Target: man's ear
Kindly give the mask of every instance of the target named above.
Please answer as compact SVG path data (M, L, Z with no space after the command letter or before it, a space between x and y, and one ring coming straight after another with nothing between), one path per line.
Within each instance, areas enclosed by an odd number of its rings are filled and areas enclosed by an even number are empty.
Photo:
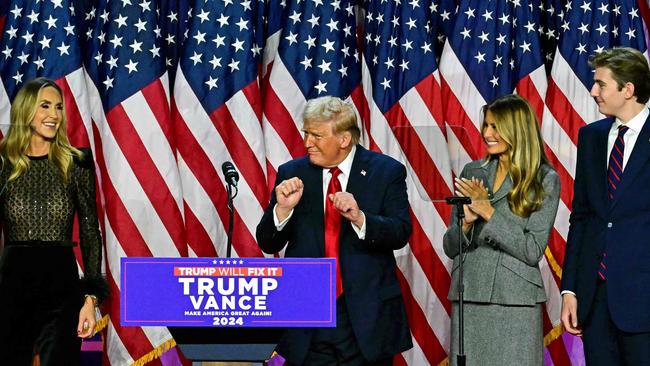
M624 87L625 89L625 91L624 95L626 99L630 99L634 97L635 95L635 85L631 82L627 82Z
M340 145L341 149L345 149L349 147L352 141L352 136L350 132L349 131L345 131L340 134L341 143Z

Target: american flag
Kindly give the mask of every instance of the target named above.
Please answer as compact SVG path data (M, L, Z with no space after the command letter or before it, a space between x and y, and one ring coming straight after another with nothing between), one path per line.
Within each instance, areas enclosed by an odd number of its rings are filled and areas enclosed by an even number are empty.
M303 154L300 117L307 98L333 94L353 102L359 113L364 145L397 158L407 165L409 194L415 231L407 247L395 253L415 347L396 358L397 364L421 365L445 363L449 346L449 261L441 250L441 239L450 216L448 207L436 201L451 193L451 179L466 162L483 156L478 124L480 107L495 96L516 91L529 99L542 119L542 130L549 154L563 181L562 202L542 268L550 301L545 310L546 364L584 364L579 341L559 329L559 282L570 209L577 128L600 117L588 93L592 78L585 59L595 51L617 45L628 45L646 51L645 17L649 15L646 1L599 0L497 0L367 0L362 3L350 0L121 0L117 1L15 0L0 3L0 115L8 122L10 101L23 81L42 75L55 79L65 90L71 143L94 148L106 247L106 272L116 300L119 296L119 258L123 256L225 256L226 192L220 167L224 161L232 161L241 174L235 209L234 256L262 256L252 233L267 202L278 165ZM170 364L158 357L175 343L166 328L122 328L119 324L119 301L110 301L105 308L105 365Z
M163 39L157 12L159 4L155 1L124 1L95 1L89 10L80 15L88 26L80 32L84 40L84 63L87 74L86 87L93 124L92 133L101 180L101 190L104 201L107 275L112 288L113 297L107 309L110 317L106 332L105 362L112 365L128 364L153 358L157 351L174 345L169 332L164 328L149 327L135 328L122 328L119 323L119 259L124 256L149 256L164 257L187 256L188 252L184 226L181 183L176 156L176 144L170 110L169 78L166 69L166 55L162 53Z

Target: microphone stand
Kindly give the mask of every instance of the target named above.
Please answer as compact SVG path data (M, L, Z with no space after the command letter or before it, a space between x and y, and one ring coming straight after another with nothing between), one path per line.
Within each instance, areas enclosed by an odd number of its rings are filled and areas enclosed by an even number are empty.
M226 258L231 258L232 244L232 239L234 219L234 205L233 200L237 195L238 191L236 185L232 185L228 180L226 186L227 187L228 201L227 205L229 213L229 221L227 233L227 251ZM234 189L234 195L233 192L233 187Z
M463 208L463 205L471 203L471 197L451 196L446 198L446 203L450 205L454 205L456 209L456 216L458 224L459 246L459 263L458 270L459 276L458 278L459 282L458 286L459 304L458 310L459 318L459 328L458 332L459 336L459 351L457 357L457 366L466 366L466 357L464 353L464 291L463 268L463 240L462 223L465 216Z

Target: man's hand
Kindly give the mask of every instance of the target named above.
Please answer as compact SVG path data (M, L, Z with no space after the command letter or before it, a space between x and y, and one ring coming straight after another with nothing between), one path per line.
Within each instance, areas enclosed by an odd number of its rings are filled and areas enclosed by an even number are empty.
M283 181L275 188L275 192L277 203L276 210L276 214L280 222L287 218L289 214L301 199L304 189L304 185L301 179L294 177Z
M577 299L575 295L570 293L565 293L562 298L561 321L566 331L573 335L578 336L582 336L582 329L578 326L577 309Z
M365 217L359 208L357 203L354 197L351 193L347 192L337 192L337 193L329 195L328 199L330 199L334 205L341 215L343 217L351 222L360 229L364 225Z

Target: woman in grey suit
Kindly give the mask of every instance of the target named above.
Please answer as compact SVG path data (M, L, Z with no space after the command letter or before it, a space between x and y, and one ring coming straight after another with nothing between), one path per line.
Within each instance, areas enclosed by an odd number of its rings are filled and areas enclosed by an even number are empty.
M465 219L462 223L464 254L464 296L465 352L468 365L543 365L542 305L546 300L542 278L538 265L543 256L556 215L560 192L559 177L549 164L545 154L536 116L527 101L516 95L505 95L483 107L482 135L487 146L487 157L468 163L455 181L456 195L472 197L472 203L464 206ZM454 260L452 270L452 284L448 298L453 301L452 312L452 338L450 363L455 366L458 349L458 281L459 249L458 223L452 211L452 222L444 236L444 252Z

